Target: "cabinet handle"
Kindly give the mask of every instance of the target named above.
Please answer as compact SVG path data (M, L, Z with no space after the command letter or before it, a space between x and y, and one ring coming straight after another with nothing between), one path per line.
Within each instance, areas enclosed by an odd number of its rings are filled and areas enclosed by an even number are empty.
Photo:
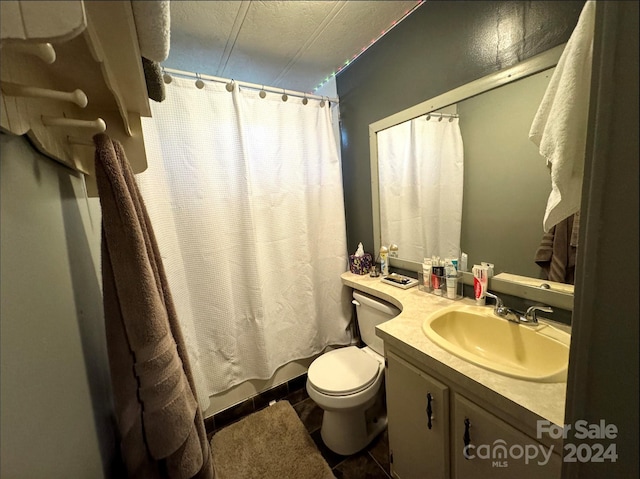
M428 420L427 425L428 425L428 429L432 429L432 411L433 413L432 406L432 402L433 398L431 394L427 392L427 406L426 411Z
M469 428L470 430L470 422L468 418L465 418L464 421L465 428L464 430L463 441L465 446L463 450L463 453L466 460L470 459L468 449L471 442Z

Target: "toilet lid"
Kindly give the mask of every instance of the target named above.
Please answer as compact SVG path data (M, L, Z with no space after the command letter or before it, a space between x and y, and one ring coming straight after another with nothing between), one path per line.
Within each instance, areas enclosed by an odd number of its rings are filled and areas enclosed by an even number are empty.
M357 392L367 387L376 379L381 366L380 362L355 346L350 346L328 352L313 361L308 370L308 379L317 391L330 395L345 395Z

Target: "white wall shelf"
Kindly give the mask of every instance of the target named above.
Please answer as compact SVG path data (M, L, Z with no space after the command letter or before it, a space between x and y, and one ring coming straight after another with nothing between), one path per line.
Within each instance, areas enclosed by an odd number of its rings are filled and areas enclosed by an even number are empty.
M87 175L87 189L90 196L97 196L94 175L92 136L101 130L122 143L134 172L145 171L147 164L140 118L151 116L131 2L73 0L56 2L0 1L2 34L0 46L1 113L0 126L3 131L18 135L27 135L40 152L73 169ZM82 107L82 95L88 99L86 107Z

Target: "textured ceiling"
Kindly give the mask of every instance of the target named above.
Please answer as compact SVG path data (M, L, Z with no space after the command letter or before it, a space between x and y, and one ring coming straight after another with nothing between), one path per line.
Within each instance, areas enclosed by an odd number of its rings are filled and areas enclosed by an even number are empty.
M311 92L335 72L369 46L395 23L401 19L422 1L295 1L171 1L171 45L169 57L162 66L242 81L307 92Z

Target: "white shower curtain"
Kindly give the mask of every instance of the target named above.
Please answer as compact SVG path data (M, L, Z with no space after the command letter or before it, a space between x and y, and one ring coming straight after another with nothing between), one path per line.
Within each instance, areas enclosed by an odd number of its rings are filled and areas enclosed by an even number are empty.
M439 122L437 117L426 121L426 115L381 131L377 135L381 226L381 240L383 245L397 244L400 250L399 257L422 261L424 257L439 256L443 259L459 257L462 212L463 162L463 147L458 118L444 118Z
M203 90L196 89L193 81L174 77L163 103L152 103L152 119L142 119L149 168L137 176L156 234L196 379L199 400L206 410L209 396L249 379L268 379L282 364L319 353L328 345L349 343L350 304L339 277L347 265L346 237L341 169L333 133L329 109L312 100L305 106L295 97L284 103L279 95L269 94L262 100L257 92L235 88L230 94L223 84L207 82Z

